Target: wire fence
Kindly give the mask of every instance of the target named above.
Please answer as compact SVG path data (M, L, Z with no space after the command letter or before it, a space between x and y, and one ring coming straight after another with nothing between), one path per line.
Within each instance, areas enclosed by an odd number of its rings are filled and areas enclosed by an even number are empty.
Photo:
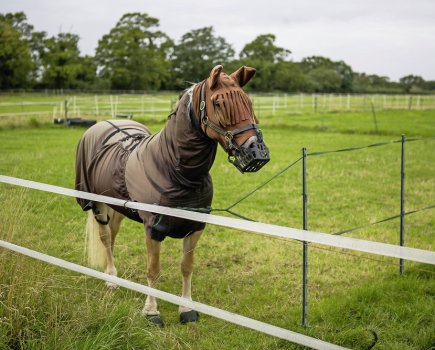
M400 247L403 247L405 240L405 217L420 212L430 210L435 208L435 203L427 206L409 211L405 212L405 143L427 140L435 140L435 136L424 138L415 138L407 139L403 134L401 139L356 147L307 153L306 147L302 149L302 156L291 163L270 178L254 188L235 202L224 209L217 209L220 211L226 211L231 214L241 217L243 216L234 212L232 209L243 201L247 199L259 190L286 172L300 162L302 163L302 225L304 230L308 230L308 204L307 181L307 168L306 161L307 157L320 156L335 153L339 153L357 151L370 148L379 147L400 143L401 144L400 171L401 176L400 187L400 213L395 215L362 225L342 230L333 234L338 236L390 221L396 219L400 219L399 236ZM307 326L308 320L308 241L303 240L302 285L302 325ZM404 274L404 260L400 258L399 265L400 274Z

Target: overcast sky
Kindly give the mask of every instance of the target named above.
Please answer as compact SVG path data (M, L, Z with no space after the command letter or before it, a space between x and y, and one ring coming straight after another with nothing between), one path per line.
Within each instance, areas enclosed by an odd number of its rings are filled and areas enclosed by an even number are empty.
M71 32L79 35L81 53L93 55L99 39L113 28L122 15L128 12L144 12L160 20L160 29L176 41L187 31L213 25L216 35L224 37L238 51L260 34L272 33L276 35L276 44L292 51L292 60L299 61L306 56L319 55L336 60L343 60L352 67L354 71L387 76L396 82L400 77L410 74L420 75L426 80L435 80L435 0L286 0L217 0L211 1L201 0L38 0L0 0L0 13L25 11L29 22L38 31L46 31L50 36L62 32Z

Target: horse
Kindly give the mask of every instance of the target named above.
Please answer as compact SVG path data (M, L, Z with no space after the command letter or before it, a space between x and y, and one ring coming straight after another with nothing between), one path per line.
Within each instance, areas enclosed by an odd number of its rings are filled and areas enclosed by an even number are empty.
M143 125L133 120L112 120L102 121L89 128L82 136L77 147L75 189L127 200L178 208L200 209L210 213L213 194L212 180L209 172L215 159L219 143L226 152L229 160L241 173L259 171L269 160L269 150L266 146L249 98L242 88L249 82L256 72L254 68L243 66L228 76L221 65L217 65L211 71L209 77L199 83L193 85L182 94L161 132L153 134ZM195 247L205 227L205 223L121 207L76 198L83 211L88 211L88 219L86 224L88 261L91 266L103 269L106 274L117 276L117 270L114 264L114 243L122 221L125 216L144 225L147 253L147 282L150 287L155 287L160 273L160 243L167 237L183 239L183 257L181 262L182 284L182 297L191 300L191 286ZM164 324L155 297L147 296L142 313L153 323L162 328ZM179 305L180 322L185 323L198 321L199 314L194 310ZM117 288L114 284L106 283L108 287Z

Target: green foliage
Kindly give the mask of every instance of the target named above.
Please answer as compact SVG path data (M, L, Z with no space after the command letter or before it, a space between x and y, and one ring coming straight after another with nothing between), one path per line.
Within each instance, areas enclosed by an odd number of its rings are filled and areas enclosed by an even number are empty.
M320 67L309 71L307 75L311 89L317 92L336 92L340 91L341 79L340 74L336 70Z
M5 22L0 21L0 89L9 89L27 87L33 66L29 48L27 42L22 37L22 35L9 24Z
M99 41L95 58L97 64L98 76L108 85L104 86L111 89L124 89L145 90L150 89L155 90L161 88L168 81L170 64L168 59L170 51L172 47L172 41L166 34L156 29L159 25L159 20L144 13L128 13L123 15L114 28Z
M291 50L276 45L276 36L271 33L261 34L245 45L237 57L231 44L223 37L216 35L212 26L192 30L184 34L177 44L159 28L159 19L137 12L124 14L112 29L100 39L94 56L82 56L78 49L78 35L71 33L63 33L47 39L46 33L35 31L23 12L0 14L0 89L21 88L78 89L131 90L178 90L186 87L188 82L198 82L206 78L213 67L218 64L225 65L227 72L234 71L244 64L257 69L257 78L248 88L253 91L315 92L404 93L422 94L435 91L435 81L425 81L422 77L411 75L401 78L399 82L392 82L386 77L356 72L346 63L319 56L306 57L300 62L291 62Z
M33 128L37 128L41 126L41 124L36 118L32 117L33 118L30 118L29 122L29 126Z
M42 86L50 86L56 89L73 89L79 87L81 84L92 83L95 75L92 60L87 57L81 57L78 46L79 36L69 33L61 33L56 37L52 37L46 40L45 45L45 49L41 58L44 69L42 77Z
M273 63L281 62L287 60L289 55L290 55L291 51L284 48L278 47L275 44L276 37L272 34L264 34L260 35L251 42L245 45L240 54L240 58L243 59L247 58L259 61L263 61Z
M257 69L256 78L249 84L249 89L259 91L269 91L277 89L283 89L285 90L294 88L298 89L304 81L302 74L297 65L288 61L288 56L292 53L288 50L275 45L276 37L272 34L259 35L259 36L245 46L240 53L239 65L245 65L253 67Z
M327 58L319 56L312 56L303 59L301 63L302 68L308 75L310 81L309 83L315 92L344 92L351 91L352 85L353 73L352 68L342 61L335 62Z
M279 62L275 65L276 69L276 72L274 76L274 89L281 91L306 91L307 82L307 78L302 69L300 64L298 63L288 61L284 62Z
M174 88L186 88L186 82L198 82L208 77L212 67L218 64L226 65L234 58L234 51L231 45L227 43L223 37L216 36L212 27L206 27L193 30L183 35L179 43L174 48L173 56Z
M400 83L403 87L406 93L407 93L411 92L412 88L414 88L423 87L424 83L424 79L422 77L413 75L408 75L406 76L405 76L400 79Z
M33 30L33 26L27 22L27 16L22 12L15 13L0 14L0 22L8 25L20 34L19 38L15 37L11 40L18 41L15 43L4 43L0 46L6 51L15 45L14 50L15 57L12 64L15 64L18 68L10 75L21 75L21 80L19 84L13 84L8 88L26 88L31 87L36 84L41 72L41 62L40 57L44 49L45 32L37 32ZM1 74L0 80L9 77L7 73L3 72ZM3 57L2 61L7 65L8 59ZM0 33L2 33L4 29L1 29ZM31 57L29 58L29 52Z
M354 72L352 82L352 90L357 93L371 93L375 92L392 93L399 93L403 92L403 88L399 83L391 82L389 78L385 76L372 75L368 75L364 73L358 73Z

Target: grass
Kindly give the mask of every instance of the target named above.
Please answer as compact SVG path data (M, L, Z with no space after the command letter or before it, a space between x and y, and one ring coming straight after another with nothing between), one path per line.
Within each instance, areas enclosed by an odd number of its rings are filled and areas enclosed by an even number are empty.
M275 239L209 225L198 246L193 285L195 300L354 349L367 349L373 341L372 329L379 338L375 349L430 349L435 343L434 267L406 261L406 276L399 276L397 260L310 244L309 255L309 327L300 327L302 246L300 242ZM298 349L302 347L203 315L197 324L184 326L179 324L176 306L160 301L160 309L167 325L162 331L151 326L139 315L145 298L141 295L121 289L110 293L101 282L56 268L4 250L0 250L0 349ZM261 111L262 128L273 158L260 173L240 175L226 161L224 153L220 150L212 171L215 188L214 208L226 207L300 157L303 145L311 152L358 146L400 139L400 134L405 132L408 138L422 137L426 140L406 143L406 210L418 209L435 203L434 153L435 115L433 111L399 111L378 113L378 133L374 133L372 115L368 113L329 113L324 115L323 124L321 114L267 114ZM309 229L329 233L366 224L398 213L400 208L400 143L357 151L308 157ZM85 216L73 199L41 192L0 184L0 238L77 263L85 265L83 228ZM84 129L53 126L39 121L38 125L21 124L0 129L0 173L67 187L73 188L75 146ZM301 167L299 163L233 209L259 221L301 228ZM116 262L120 276L142 283L146 282L143 230L140 224L125 221L116 244ZM406 246L433 250L435 220L433 209L406 216ZM168 239L162 246L162 275L158 288L179 295L181 287L180 265L181 241ZM399 221L393 221L353 232L349 236L397 244ZM161 129L159 122L149 125L153 131Z

